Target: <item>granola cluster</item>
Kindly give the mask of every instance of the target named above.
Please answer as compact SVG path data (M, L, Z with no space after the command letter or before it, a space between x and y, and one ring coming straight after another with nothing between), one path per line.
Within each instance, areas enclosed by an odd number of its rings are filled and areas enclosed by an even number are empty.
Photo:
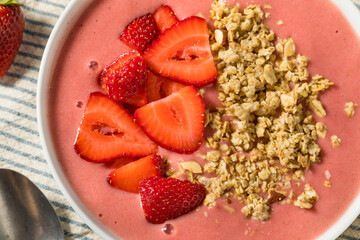
M319 93L329 88L333 83L318 74L310 79L307 67L308 58L297 53L294 41L291 37L287 39L277 40L274 34L263 21L265 15L259 5L250 5L241 12L239 6L232 7L221 0L213 2L209 17L214 23L215 28L210 37L211 48L218 71L217 86L222 107L213 112L206 111L206 125L214 130L214 134L206 140L207 147L213 148L204 157L208 162L204 167L204 172L214 174L214 178L201 175L190 178L205 185L209 193L203 204L210 206L216 205L216 197L234 197L246 203L241 212L250 218L261 220L269 218L270 204L288 198L287 202L292 202L293 191L283 191L291 189L291 179L297 180L304 179L303 171L309 168L311 164L320 161L320 148L316 142L318 137L325 138L327 128L323 123L314 121L309 109L320 117L326 117L326 111L318 97ZM295 202L296 206L309 209L318 198L314 189L306 184L304 191Z
M333 147L337 147L340 146L341 140L337 135L332 135L331 138L332 145Z
M299 207L302 208L309 209L313 207L313 203L317 201L319 197L318 196L316 192L309 184L305 185L304 192L302 192L295 202L294 204Z
M355 113L355 109L357 106L358 105L352 102L347 102L345 105L345 106L344 110L346 115L349 117L353 117Z

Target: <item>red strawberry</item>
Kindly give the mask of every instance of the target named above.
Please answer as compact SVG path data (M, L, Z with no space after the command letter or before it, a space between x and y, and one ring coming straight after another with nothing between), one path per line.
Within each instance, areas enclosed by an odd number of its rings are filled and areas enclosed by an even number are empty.
M129 104L125 103L122 104L123 106L128 112L131 116L133 116L135 112L139 107Z
M151 72L149 70L148 75L148 77L146 86L147 94L147 99L149 103L155 101L156 101L162 98L161 94L161 90L163 82L164 82L164 78L155 75Z
M168 96L175 92L176 92L185 87L186 87L186 85L173 81L166 79L165 79L162 85L162 89L166 96Z
M173 25L179 21L172 9L167 5L164 4L158 8L154 13L154 15L153 15L158 28L161 33L162 33Z
M136 50L142 53L151 43L158 35L158 30L154 19L152 14L148 14L143 16L136 19L128 25L122 33L121 32L120 40L126 44L131 48Z
M139 107L146 105L148 102L147 98L146 87L145 86L140 88L139 88L136 94L125 100L123 103L126 103L136 107L136 108ZM108 95L110 95L109 94L106 83L100 79L100 84L104 92ZM128 108L127 108L128 110L130 109Z
M143 180L150 177L155 176L162 176L164 173L164 166L162 158L155 154L153 154L146 157L140 159L136 161L132 162L113 171L108 175L107 179L108 183L112 186L120 189L126 191L137 193L139 192L139 183Z
M155 176L144 180L140 182L140 194L142 207L147 221L156 224L162 223L170 219L174 219L188 212L193 209L201 203L205 197L206 193L204 186L196 183L192 183L189 181L184 181L173 178L164 178Z
M146 86L147 92L147 97L148 103L159 100L160 99L164 97L168 96L177 91L187 86L159 76L154 75L153 73L149 71L148 73L148 77Z
M137 107L141 107L147 104L148 102L147 97L147 93L145 85L144 87L139 88L137 93L133 96L127 99L125 102L126 103L130 104Z
M133 120L132 116L119 104L113 101L107 96L98 92L96 92L91 94L84 113L83 118L78 131L74 146L76 152L81 157L88 161L101 162L109 161L121 157L135 157L144 156L157 151L157 145L150 140Z
M193 16L180 21L167 30L155 40L151 46L145 51L144 56L145 61L149 68L152 72L171 79L181 83L199 86L206 85L215 81L217 73L216 69L210 49L209 36L206 20L202 18Z
M12 0L2 0L0 6L0 78L5 75L8 70L13 62L21 44L25 23L23 14L20 7L16 1Z
M192 86L188 86L165 98L148 104L136 110L135 115L136 120L139 125L149 137L151 139L158 144L163 147L179 153L190 153L196 151L199 147L203 139L204 125L204 117L205 109L203 99L198 93L197 89Z
M122 157L111 161L107 162L104 164L107 168L116 169L121 167L125 165L135 161L139 159L135 157Z
M138 52L133 50L133 51L128 52L121 55L113 62L109 65L105 67L100 76L100 83L105 90L113 100L124 102L126 102L132 97L141 91L143 92L139 94L145 93L145 84L147 77L147 71L143 59Z

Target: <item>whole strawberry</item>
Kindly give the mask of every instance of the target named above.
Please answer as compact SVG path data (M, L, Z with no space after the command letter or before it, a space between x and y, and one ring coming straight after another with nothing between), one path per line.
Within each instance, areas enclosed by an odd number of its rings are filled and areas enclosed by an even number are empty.
M165 222L167 220L176 218L188 212L193 209L201 203L205 197L206 191L203 185L173 178L166 178L155 176L141 181L139 186L142 206L146 220L151 223L158 224Z
M8 70L13 62L19 48L21 44L25 23L23 14L20 8L19 3L14 0L0 0L0 78L5 75Z

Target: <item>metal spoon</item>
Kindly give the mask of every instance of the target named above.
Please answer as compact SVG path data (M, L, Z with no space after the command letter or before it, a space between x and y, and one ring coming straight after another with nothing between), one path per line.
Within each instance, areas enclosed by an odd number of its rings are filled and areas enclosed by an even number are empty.
M43 194L29 179L17 172L7 169L0 169L0 240L64 240L64 234L59 220L53 208L47 199Z

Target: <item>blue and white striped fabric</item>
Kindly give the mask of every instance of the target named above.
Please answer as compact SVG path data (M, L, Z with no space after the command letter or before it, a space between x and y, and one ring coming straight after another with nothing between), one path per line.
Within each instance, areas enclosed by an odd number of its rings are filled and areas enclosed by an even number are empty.
M22 6L26 22L22 44L14 63L6 75L0 79L0 168L9 168L18 171L25 175L37 185L47 197L55 209L62 223L66 239L80 239L85 240L100 239L77 215L62 194L52 176L44 157L37 128L36 105L36 93L39 68L45 46L52 30L56 22L70 0L19 0Z
M40 63L46 43L55 24L64 9L71 0L17 0L23 4L22 9L25 16L26 24L22 44L15 61L9 71L4 77L0 79L0 168L8 168L20 172L30 178L42 191L47 197L55 209L62 223L66 239L77 239L92 240L101 238L90 229L77 215L62 194L53 178L45 160L41 145L37 127L36 106L36 97L37 81ZM339 239L354 240L360 240L360 217L358 217ZM353 0L359 8L360 8L360 0Z

